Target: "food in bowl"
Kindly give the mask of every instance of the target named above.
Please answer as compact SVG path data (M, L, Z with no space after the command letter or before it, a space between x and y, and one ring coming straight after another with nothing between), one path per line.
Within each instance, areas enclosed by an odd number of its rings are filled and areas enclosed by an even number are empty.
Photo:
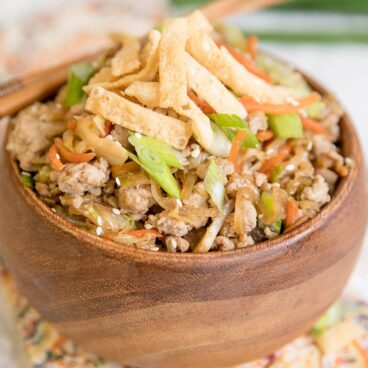
M93 63L72 65L67 84L61 88L54 100L29 106L13 118L7 148L19 163L21 181L31 188L56 212L73 223L99 236L139 248L157 251L202 253L219 250L224 251L242 248L275 237L316 216L331 199L340 177L348 175L352 160L341 155L339 146L340 130L339 124L343 111L333 96L321 96L311 88L300 73L258 50L256 37L246 38L238 31L228 26L210 24L200 11L196 11L185 18L169 19L152 31L144 41L125 35L114 35L122 47L112 56L103 58Z

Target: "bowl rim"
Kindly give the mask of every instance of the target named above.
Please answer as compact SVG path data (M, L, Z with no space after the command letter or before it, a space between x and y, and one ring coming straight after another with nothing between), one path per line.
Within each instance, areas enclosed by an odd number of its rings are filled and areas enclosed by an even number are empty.
M359 170L363 168L363 160L362 149L353 122L344 107L344 113L339 123L341 128L340 137L343 154L352 158L355 164L346 177L339 180L338 186L329 203L325 205L315 217L297 226L288 232L280 235L273 239L254 244L248 247L227 251L213 251L205 253L173 253L158 251L158 252L136 248L129 245L112 241L90 233L78 227L54 212L46 203L42 201L32 189L24 187L19 179L20 168L16 161L6 149L6 144L11 128L10 122L7 127L3 145L5 152L4 159L10 167L10 173L18 191L30 207L47 222L82 242L87 246L112 258L121 259L127 257L139 263L158 263L167 267L202 266L206 263L206 267L234 263L235 260L241 262L244 258L255 254L265 256L280 254L284 253L291 245L303 239L313 232L319 229L341 206L349 195L357 178ZM311 87L322 95L334 95L306 74L301 72L303 76ZM217 260L222 262L212 262Z

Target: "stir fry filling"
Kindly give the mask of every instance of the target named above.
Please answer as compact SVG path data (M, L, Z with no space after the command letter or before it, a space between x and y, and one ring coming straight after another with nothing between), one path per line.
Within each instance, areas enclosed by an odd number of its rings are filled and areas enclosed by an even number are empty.
M102 57L93 63L82 63L71 67L67 84L61 88L54 100L43 103L37 102L23 110L13 120L7 148L19 163L20 179L25 186L34 190L56 213L97 236L150 251L193 252L225 251L245 247L275 237L316 216L324 205L330 201L340 177L348 175L353 163L351 159L342 157L338 143L340 135L339 124L343 111L333 97L320 95L312 90L301 74L257 50L257 40L254 36L246 38L238 30L222 24L212 25L197 11L185 18L169 19L157 30L152 30L144 42L127 35L114 36L121 46L115 55Z

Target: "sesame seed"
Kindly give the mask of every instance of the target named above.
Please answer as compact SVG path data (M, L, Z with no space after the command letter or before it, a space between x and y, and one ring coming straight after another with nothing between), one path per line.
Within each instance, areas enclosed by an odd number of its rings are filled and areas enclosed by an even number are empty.
M153 228L153 226L151 224L147 223L144 224L145 229L149 230Z
M273 148L269 148L266 152L267 155L272 155L275 151L275 149Z
M116 208L113 208L112 211L114 214L119 215L121 214L120 210Z
M102 226L101 228L100 226L96 228L96 235L100 236L101 234L102 236L103 231Z
M197 148L193 150L191 154L192 157L195 158L199 157L200 153L200 149L198 148Z
M287 165L286 165L285 169L290 172L295 171L296 167L294 164L289 164Z
M29 172L23 171L20 173L25 176L31 177L31 174Z
M56 157L59 161L61 157L60 156L57 152L56 155Z
M102 221L103 223L102 219L101 215L100 217L99 215L97 218L97 224L100 226L102 226Z
M280 188L280 184L278 183L273 183L273 185L272 183L273 187L278 188Z
M111 136L110 134L106 136L105 139L111 140L112 142L113 139L112 134Z
M183 204L181 200L180 199L176 199L176 202L179 208L182 208L183 206Z
M294 106L299 106L300 104L298 101L291 97L287 97L286 100L288 102Z
M117 177L116 176L115 181L118 186L121 186L121 183L119 178Z
M136 132L135 135L135 136L137 139L141 139L142 137L141 133Z
M313 147L313 142L309 141L307 145L307 150L310 151Z
M354 160L350 157L346 157L345 160L345 164L349 167L353 167L354 165Z
M55 208L51 208L52 212L56 213L56 209Z

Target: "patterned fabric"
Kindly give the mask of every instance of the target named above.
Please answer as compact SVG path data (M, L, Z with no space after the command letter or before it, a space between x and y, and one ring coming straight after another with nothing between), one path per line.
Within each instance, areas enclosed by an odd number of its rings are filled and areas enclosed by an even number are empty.
M315 328L310 334L300 337L275 353L260 360L244 364L236 368L368 368L368 305L359 301L349 300L344 300L339 303L339 315L337 319L336 313L325 316L319 324L319 329ZM15 314L17 326L30 360L34 368L127 368L104 360L79 348L76 344L65 338L50 324L42 320L37 311L30 306L25 298L18 293L16 286L4 268L0 263L0 282L4 285L7 299Z

